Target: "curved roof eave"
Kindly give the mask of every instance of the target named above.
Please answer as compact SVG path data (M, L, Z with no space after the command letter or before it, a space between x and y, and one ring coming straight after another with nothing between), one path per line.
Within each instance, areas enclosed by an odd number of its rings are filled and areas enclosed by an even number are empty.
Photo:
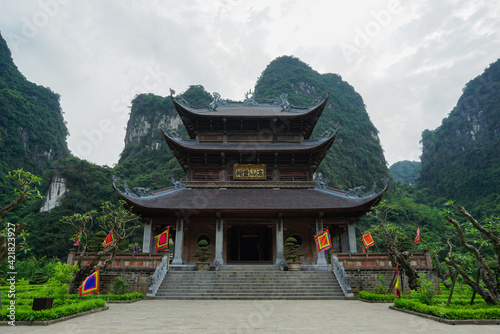
M279 117L299 119L304 119L316 116L319 118L325 107L328 100L328 95L319 103L311 107L303 108L297 108L291 107L291 111L282 111L278 114L272 113L253 114L227 113L219 113L216 111L211 111L207 108L196 108L184 106L184 105L171 96L172 101L181 119L183 116L189 119L202 118L261 118L266 119ZM253 106L247 106L248 110L252 110ZM262 106L266 107L269 105L264 105Z
M331 146L336 138L338 132L334 132L328 137L320 140L310 141L305 143L289 144L276 143L270 144L247 144L243 145L240 143L208 143L188 142L178 138L172 137L162 129L161 130L164 138L171 149L194 152L213 151L239 152L246 151L273 152L288 151L292 150L296 153L308 153L324 149L328 150Z

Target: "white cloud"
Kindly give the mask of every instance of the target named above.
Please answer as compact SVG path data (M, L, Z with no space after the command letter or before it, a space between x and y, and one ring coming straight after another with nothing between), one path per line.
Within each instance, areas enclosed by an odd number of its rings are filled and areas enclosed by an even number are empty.
M0 30L11 48L15 62L26 77L59 93L70 132L69 145L73 153L96 163L113 165L123 147L124 130L128 116L130 101L137 93L146 92L167 95L170 87L181 93L191 84L203 84L208 91L218 91L223 97L242 99L269 62L281 55L294 55L321 73L338 73L362 95L371 118L378 130L389 163L404 159L418 159L420 134L423 130L435 128L454 106L465 83L481 73L487 65L498 58L500 21L500 10L494 2L446 1L422 1L411 3L389 0L340 2L323 0L307 1L244 1L240 0L196 1L100 1L43 0L31 1L0 0ZM102 129L107 122L113 125Z

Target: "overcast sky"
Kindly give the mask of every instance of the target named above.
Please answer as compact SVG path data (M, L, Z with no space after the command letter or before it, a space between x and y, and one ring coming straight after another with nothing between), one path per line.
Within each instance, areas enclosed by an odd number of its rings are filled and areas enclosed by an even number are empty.
M320 73L337 73L363 96L370 118L379 131L382 145L389 164L402 160L419 160L421 132L425 129L435 129L455 105L466 83L483 72L486 67L500 57L500 6L497 1L425 0L416 1L372 0L292 0L254 1L232 0L211 1L69 0L0 0L0 30L12 52L15 63L28 80L50 88L61 96L61 103L70 132L69 147L76 156L100 164L115 165L122 150L130 102L137 93L152 93L167 96L171 87L179 94L194 84L201 84L210 92L219 92L223 97L243 101L245 92L254 88L257 78L272 60L283 55L294 55Z

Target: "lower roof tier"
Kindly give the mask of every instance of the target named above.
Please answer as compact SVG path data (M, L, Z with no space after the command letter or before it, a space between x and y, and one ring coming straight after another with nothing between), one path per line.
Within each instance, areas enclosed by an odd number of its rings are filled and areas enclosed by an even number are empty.
M349 196L344 192L326 188L292 189L237 189L201 188L191 189L182 187L178 189L172 188L156 192L152 195L138 196L121 192L114 186L119 198L125 201L132 212L144 216L169 215L183 213L191 213L204 214L213 212L228 213L271 213L275 212L290 213L315 213L322 212L326 215L357 217L362 216L380 201L387 188L378 193L362 197Z

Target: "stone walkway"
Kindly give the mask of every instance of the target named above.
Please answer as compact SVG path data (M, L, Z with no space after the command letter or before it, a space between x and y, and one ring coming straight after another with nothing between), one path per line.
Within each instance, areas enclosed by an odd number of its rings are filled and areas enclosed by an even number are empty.
M81 333L136 333L140 334L159 333L328 333L427 333L451 333L455 334L488 333L500 333L500 325L460 325L456 326L444 324L389 309L390 304L368 303L357 301L297 301L285 300L239 301L217 300L204 301L198 300L144 300L139 302L128 304L109 304L109 310L47 326L32 326L0 327L0 333L25 333L36 334L55 333L59 334L68 333L74 334Z

